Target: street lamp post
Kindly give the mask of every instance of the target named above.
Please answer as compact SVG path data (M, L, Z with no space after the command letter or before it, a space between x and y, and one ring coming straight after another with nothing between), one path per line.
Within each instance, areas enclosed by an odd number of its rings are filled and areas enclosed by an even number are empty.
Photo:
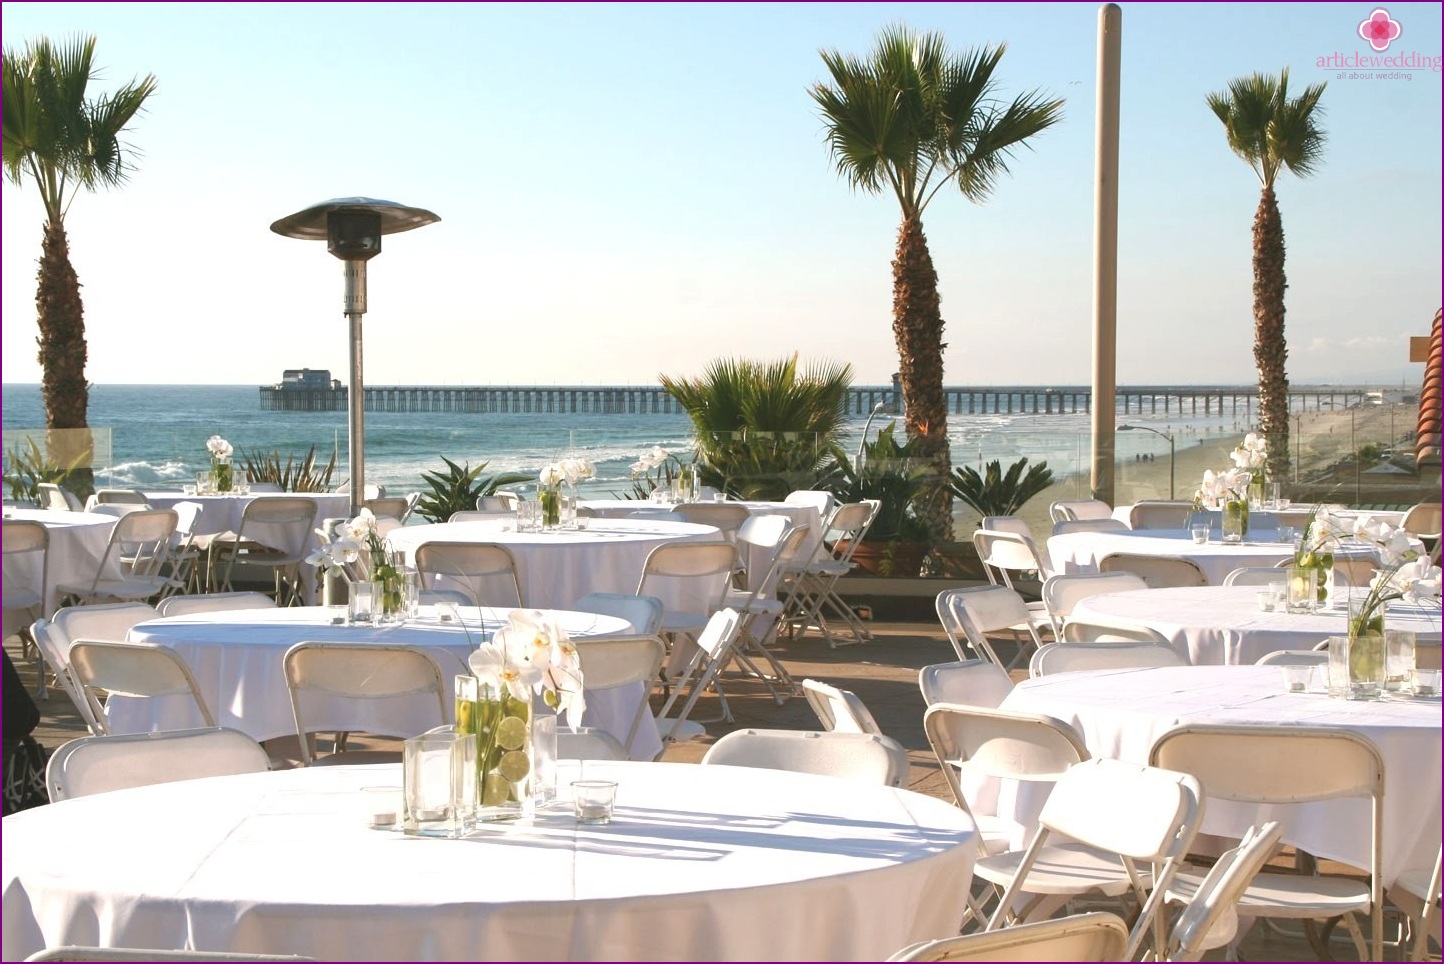
M366 262L381 252L382 235L411 230L441 220L430 211L372 198L350 197L325 201L276 221L271 226L271 231L284 236L308 240L327 240L329 252L344 262L345 284L343 312L349 321L350 373L348 388L348 435L351 514L356 515L365 500L364 447L364 397L362 315L366 312Z
M860 464L867 436L874 418L878 414L883 411L887 403L884 401L879 401L874 407L867 420L858 446L854 461L854 470Z
M1169 478L1169 499L1173 500L1175 496L1175 439L1172 434L1163 432L1148 426L1126 424L1118 427L1118 431L1129 431L1138 430L1147 431L1166 439L1170 447Z

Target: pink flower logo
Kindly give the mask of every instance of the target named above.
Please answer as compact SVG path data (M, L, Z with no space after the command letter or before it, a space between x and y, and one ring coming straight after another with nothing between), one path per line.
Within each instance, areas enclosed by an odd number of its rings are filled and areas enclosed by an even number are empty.
M1392 18L1385 8L1375 8L1367 19L1361 22L1358 27L1358 35L1370 44L1371 48L1377 52L1385 52L1393 41L1398 39L1402 32L1401 24Z

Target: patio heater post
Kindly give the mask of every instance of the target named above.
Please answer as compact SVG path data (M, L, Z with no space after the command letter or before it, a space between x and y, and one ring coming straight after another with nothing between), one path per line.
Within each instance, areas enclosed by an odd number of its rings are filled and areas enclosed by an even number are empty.
M309 240L327 240L329 252L344 262L344 313L348 321L349 356L348 409L348 449L351 514L356 515L365 500L364 385L362 316L367 310L366 293L367 261L381 252L381 236L413 229L441 220L430 211L372 198L352 197L328 200L278 220L271 225L271 231L285 236Z

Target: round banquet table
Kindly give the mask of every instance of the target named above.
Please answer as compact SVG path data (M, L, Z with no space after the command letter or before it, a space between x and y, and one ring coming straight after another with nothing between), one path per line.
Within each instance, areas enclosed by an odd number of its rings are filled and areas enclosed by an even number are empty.
M1269 652L1285 649L1311 649L1330 635L1347 635L1347 613L1343 607L1308 613L1266 612L1258 610L1257 595L1265 586L1210 586L1140 590L1095 595L1077 602L1070 619L1106 625L1139 625L1157 630L1196 665L1252 664ZM1411 606L1395 600L1388 609L1387 624L1390 628L1413 631L1421 643L1439 645L1441 626L1439 606Z
M295 722L283 671L283 656L289 647L301 641L383 643L426 647L438 659L449 694L452 677L468 672L465 661L471 650L505 622L509 610L426 606L419 617L400 624L381 626L332 623L341 609L298 607L203 613L150 620L134 626L128 635L130 641L160 643L174 648L189 665L218 724L238 729L259 740L296 735ZM190 697L143 698L112 695L107 700L107 717L114 732L125 733L190 727L203 724ZM646 688L638 685L589 692L584 723L601 727L624 742ZM630 633L630 624L619 618L589 613L559 611L555 614L562 629L584 646L586 637ZM419 733L435 724L431 716L413 715L388 700L367 700L367 706L379 719L396 720ZM644 713L633 747L634 758L651 760L663 749L650 713ZM326 720L327 702L319 697L307 702L307 727L319 731L339 728Z
M1156 738L1178 724L1205 724L1338 727L1366 737L1378 747L1385 764L1384 849L1382 863L1386 887L1403 870L1424 860L1431 864L1440 845L1441 803L1441 719L1439 699L1404 697L1371 702L1331 699L1319 690L1286 694L1278 666L1192 666L1062 673L1020 682L1002 704L1004 709L1049 715L1075 727L1094 756L1144 763ZM1311 853L1358 867L1368 868L1370 809L1366 799L1355 798L1285 806L1260 806L1216 800L1207 800L1202 831L1239 838L1250 825L1278 816L1285 824L1284 840Z
M782 515L787 517L794 526L810 525L809 539L798 551L799 558L810 558L819 549L823 536L821 515L815 506L778 501L726 500L723 504L744 506L752 516ZM661 513L670 513L679 503L641 500L610 499L606 500L585 500L579 504L595 513L595 517L604 519L655 518ZM765 561L760 555L756 558L743 559L749 571L757 571Z
M5 507L4 519L42 522L48 533L49 545L46 556L46 568L48 576L44 615L52 614L59 605L58 585L88 582L95 577L118 517L99 513L74 512ZM19 577L32 582L37 592L40 582L38 570L34 573L11 573L11 563L6 562L6 580ZM118 561L109 567L105 578L121 578Z
M649 519L592 519L586 529L520 532L496 520L409 526L393 530L386 536L393 549L403 553L410 564L419 545L429 542L492 542L505 546L516 560L524 605L536 608L567 608L587 594L595 592L630 594L636 593L647 557L654 548L673 541L720 539L716 527L673 521ZM687 608L684 600L663 600L670 607Z
M644 961L879 960L911 942L955 934L968 891L976 847L972 822L958 807L911 791L772 769L672 764L586 762L585 776L618 780L617 811L610 826L578 826L564 801L579 764L563 760L559 780L563 804L542 810L532 823L494 824L460 839L418 838L363 826L359 788L401 784L399 765L313 768L186 781L75 798L5 818L3 959L19 960L42 947L72 944L295 954L331 961L618 960Z
M1223 543L1215 530L1207 544L1194 544L1189 533L1183 530L1122 530L1066 533L1048 538L1047 549L1053 572L1059 574L1097 573L1101 558L1114 553L1154 555L1188 560L1199 566L1209 585L1221 586L1232 569L1243 567L1268 567L1293 558L1293 544L1273 540L1276 530L1266 530L1239 543ZM1369 560L1368 564L1372 569L1373 552L1367 546L1345 544L1335 549L1336 567L1347 560Z

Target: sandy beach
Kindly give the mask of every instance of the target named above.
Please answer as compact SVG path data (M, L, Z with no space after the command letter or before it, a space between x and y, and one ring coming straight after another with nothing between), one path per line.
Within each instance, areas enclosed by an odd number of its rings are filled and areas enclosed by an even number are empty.
M1421 487L1438 492L1438 471L1425 480L1410 473L1396 474L1365 461L1353 460L1352 454L1371 444L1380 452L1412 453L1412 437L1417 421L1417 404L1397 404L1295 414L1291 427L1292 477L1286 485L1286 495L1298 502L1324 498L1348 504L1413 503L1427 496L1418 494ZM1175 436L1173 499L1191 499L1206 470L1220 471L1232 467L1230 452L1242 442L1245 432L1205 436L1183 433ZM1116 467L1114 505L1125 505L1144 499L1169 499L1170 458L1166 452L1148 460L1119 459ZM1053 501L1090 498L1090 481L1086 472L1058 479L1019 513L1037 533L1051 530L1049 507ZM966 540L981 518L968 507L956 504L956 532Z

